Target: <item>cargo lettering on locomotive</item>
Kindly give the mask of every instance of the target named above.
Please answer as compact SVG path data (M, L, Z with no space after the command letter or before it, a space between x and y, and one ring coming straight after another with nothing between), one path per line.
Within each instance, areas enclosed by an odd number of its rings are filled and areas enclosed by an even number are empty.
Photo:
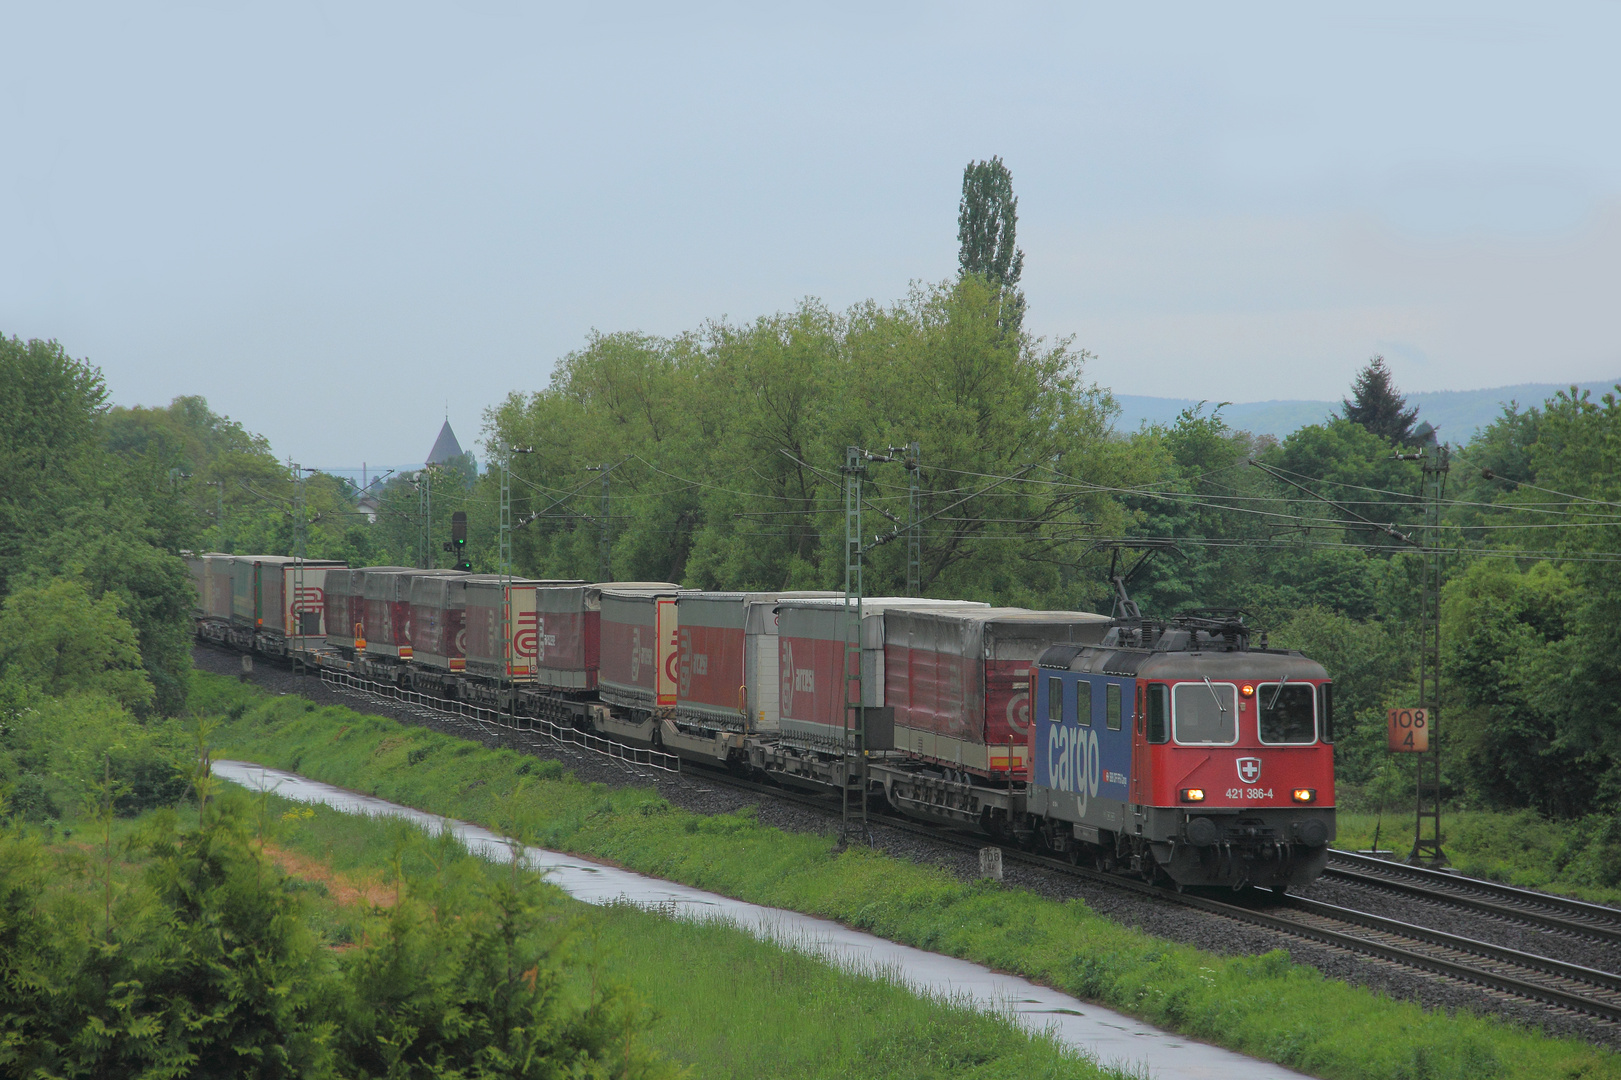
M1055 724L1049 728L1047 754L1044 760L1051 783L1047 786L1078 795L1081 814L1085 814L1089 798L1098 794L1102 770L1098 738L1094 731Z

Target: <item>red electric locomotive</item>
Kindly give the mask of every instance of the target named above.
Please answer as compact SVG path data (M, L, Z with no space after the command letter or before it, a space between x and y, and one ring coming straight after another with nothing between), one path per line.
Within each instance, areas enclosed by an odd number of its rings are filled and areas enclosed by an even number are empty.
M1238 617L1182 616L1161 624L1139 619L1116 628L1097 646L1054 646L1034 666L1037 722L1030 726L1033 773L1027 804L1028 824L1050 847L1110 868L1123 867L1179 885L1261 886L1279 890L1309 882L1322 872L1334 832L1332 689L1323 666L1297 652L1251 646L1250 631Z

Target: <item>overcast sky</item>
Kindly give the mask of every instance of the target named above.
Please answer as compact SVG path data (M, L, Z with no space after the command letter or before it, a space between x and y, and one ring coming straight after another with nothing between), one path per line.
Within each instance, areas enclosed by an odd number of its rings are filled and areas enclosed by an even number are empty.
M953 275L961 168L999 153L1014 173L1031 328L1091 350L1091 377L1121 393L1238 400L1338 397L1371 353L1384 353L1407 391L1621 376L1620 5L1353 5L799 5L788 15L764 5L229 5L0 3L0 251L0 333L52 339L102 367L119 404L155 404L196 392L306 465L408 464L424 457L446 412L466 445L477 441L483 409L510 391L543 388L553 363L596 329L675 333L722 315L743 321L815 295L833 306L903 297L910 282Z

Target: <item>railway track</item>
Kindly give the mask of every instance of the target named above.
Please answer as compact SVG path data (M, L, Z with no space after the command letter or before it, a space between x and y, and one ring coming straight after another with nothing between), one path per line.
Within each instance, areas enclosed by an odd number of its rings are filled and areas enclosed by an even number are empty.
M1317 901L1291 896L1240 904L1188 891L1179 891L1013 847L1003 846L1004 859L1147 895L1303 939L1344 949L1621 1024L1621 976ZM1505 917L1589 935L1605 930L1606 913L1614 909L1404 866L1364 867L1358 859L1335 852L1335 876L1367 880L1378 885L1413 891ZM833 798L740 778L721 769L703 769L704 780L837 814ZM526 737L534 747L555 750L565 745L541 734L412 702L409 710L460 727L499 731L516 741ZM965 849L984 848L988 840L885 812L872 815L877 823ZM398 708L402 703L386 695L348 691ZM1432 884L1427 874L1444 880Z
M1003 858L1158 898L1294 936L1342 948L1621 1024L1621 975L1408 924L1369 913L1294 896L1249 903L1236 903L1189 891L1177 891L1136 879L1079 866L1061 859L1003 846ZM986 838L976 838L886 812L873 816L875 822L967 849L986 847ZM835 812L830 799L714 772L707 774L722 784Z
M1621 910L1591 903L1444 872L1401 864L1348 852L1333 851L1324 876L1458 907L1513 923L1621 945Z

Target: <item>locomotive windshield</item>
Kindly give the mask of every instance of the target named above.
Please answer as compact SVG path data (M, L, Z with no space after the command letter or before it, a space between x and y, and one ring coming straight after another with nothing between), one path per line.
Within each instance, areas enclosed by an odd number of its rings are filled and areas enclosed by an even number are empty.
M1233 684L1202 681L1194 683L1180 683L1173 688L1173 734L1176 742L1184 744L1210 744L1229 745L1237 741L1237 688Z
M1256 694L1259 704L1259 739L1264 744L1309 744L1316 741L1316 727L1314 711L1315 688L1309 683L1259 684Z

